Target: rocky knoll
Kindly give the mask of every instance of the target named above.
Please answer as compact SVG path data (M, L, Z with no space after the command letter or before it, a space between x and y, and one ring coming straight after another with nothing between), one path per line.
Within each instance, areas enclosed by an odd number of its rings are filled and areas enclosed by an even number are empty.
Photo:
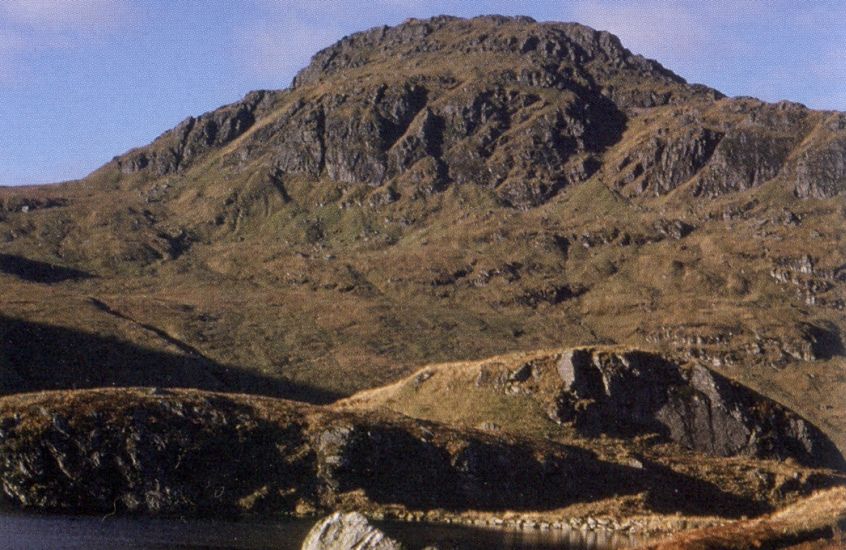
M831 441L813 425L780 405L698 364L681 367L652 354L635 351L611 352L592 349L578 349L564 353L556 366L565 385L550 412L559 421L573 421L578 429L588 434L605 433L625 435L648 432L658 433L697 451L720 456L747 455L765 458L785 459L791 457L807 465L842 469L846 463Z
M843 457L828 437L810 422L783 406L697 363L680 365L655 353L616 347L570 349L560 352L539 352L492 358L484 361L430 366L394 385L365 392L343 401L342 405L357 410L374 410L385 407L416 417L463 424L483 413L491 418L481 425L498 424L498 430L521 431L524 424L535 424L529 416L515 416L515 411L528 411L539 405L546 416L564 429L571 427L584 437L595 438L601 434L627 440L650 434L703 454L719 457L738 456L780 460L793 459L807 466L840 469L846 467Z
M630 503L644 511L731 515L761 512L783 498L840 481L836 474L760 463L754 470L768 483L729 488L655 464L626 465L604 459L589 450L552 441L457 429L387 413L352 413L272 399L181 390L120 389L30 394L0 399L0 481L6 505L38 509L96 513L123 512L225 516L236 514L309 514L319 510L352 508L401 515L406 511L469 510L552 510L622 495L641 495ZM738 462L727 467L741 477L750 466Z
M224 514L242 512L297 512L360 503L362 496L375 503L404 505L416 510L443 507L488 509L541 508L572 501L587 493L602 493L626 485L623 468L595 460L590 454L563 446L535 447L525 443L392 418L339 414L290 402L229 397L222 394L136 390L93 390L69 394L47 393L4 399L0 424L0 477L6 497L22 507L97 512L119 510L152 513ZM574 481L589 472L593 473L584 483Z

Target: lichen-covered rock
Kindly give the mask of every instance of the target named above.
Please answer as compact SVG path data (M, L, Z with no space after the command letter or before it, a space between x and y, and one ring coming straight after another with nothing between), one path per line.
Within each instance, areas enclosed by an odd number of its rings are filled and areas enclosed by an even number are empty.
M320 521L310 530L301 547L302 550L399 550L403 548L401 544L370 524L365 516L357 512L343 513L337 512Z

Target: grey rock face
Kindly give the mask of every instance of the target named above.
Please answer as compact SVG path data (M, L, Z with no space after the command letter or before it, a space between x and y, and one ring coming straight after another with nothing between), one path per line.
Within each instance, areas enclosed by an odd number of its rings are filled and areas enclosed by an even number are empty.
M846 191L846 135L830 142L821 147L808 150L799 159L796 166L796 175L795 192L798 197L823 199L835 196Z
M661 434L692 449L718 456L748 455L763 458L794 458L806 465L840 468L844 466L843 458L824 434L805 420L778 404L700 365L684 368L651 354L636 351L616 353L585 349L576 349L563 354L557 366L565 389L551 407L551 415L559 421L574 421L578 429L589 434L604 433L627 435L652 432Z
M716 148L707 169L702 174L694 190L695 195L714 196L736 191L740 191L760 185L776 176L781 169L795 142L795 137L776 137L740 128L732 131L725 135Z
M264 91L256 91L250 93L238 102L208 113L196 118L190 117L157 139L152 146L132 151L115 159L122 173L129 174L145 170L159 176L175 172L210 150L221 147L235 139L248 130L272 102L276 93Z
M811 111L801 105L789 103L767 104L746 97L729 102L681 108L675 115L675 120L667 127L660 127L637 140L616 167L616 185L632 194L647 193L664 196L692 179L691 191L694 196L714 197L759 186L781 175L795 177L796 194L802 198L834 196L843 185L844 175L842 157L844 147L836 141L810 145L803 154L796 156L795 151L804 137L812 133ZM824 136L835 129L836 123L825 125Z
M337 512L317 523L308 534L302 545L301 550L399 550L403 548L401 544L387 536L381 531L368 523L368 519L358 512L344 513Z
M619 167L622 174L617 185L625 186L637 180L633 193L649 192L655 195L663 195L673 190L696 174L709 161L723 134L714 130L695 126L684 130L681 134L670 137L654 136L642 143L629 155L625 158Z
M587 179L600 164L594 155L619 137L623 124L623 114L594 90L584 90L567 106L552 106L534 94L510 90L514 77L502 76L466 91L450 92L451 83L411 78L398 86L381 84L357 91L358 98L346 93L325 96L318 102L296 104L277 120L255 131L234 155L243 161L271 150L273 164L283 173L322 177L345 183L377 186L388 182L409 183L424 193L439 191L448 183L465 184L469 183L497 189L504 202L520 207L542 203L564 186Z

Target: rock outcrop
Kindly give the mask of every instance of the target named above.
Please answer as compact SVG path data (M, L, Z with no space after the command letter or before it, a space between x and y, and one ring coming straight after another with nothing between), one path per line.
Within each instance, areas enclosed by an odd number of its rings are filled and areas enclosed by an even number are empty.
M485 509L540 508L571 501L587 494L602 494L630 486L623 467L599 461L589 453L561 445L540 445L390 417L341 414L292 402L173 390L89 390L67 395L57 392L7 399L0 412L0 485L7 501L27 508L97 513L119 510L151 514L225 515L337 508L358 493L359 503L401 504L418 510L445 507ZM589 479L574 483L579 476Z
M810 423L778 404L698 364L682 367L652 354L640 352L611 352L592 349L576 349L563 354L557 366L564 388L551 409L552 416L560 421L573 421L578 428L588 434L606 433L624 435L651 432L658 433L697 451L719 456L743 455L780 459L791 457L806 465L844 468L843 458L827 437Z
M173 129L168 131L147 147L133 150L113 160L124 175L144 171L152 175L161 176L173 173L190 165L201 156L230 142L243 134L261 117L268 111L278 94L270 91L256 91L248 94L240 101L197 117L189 117Z
M810 147L801 154L795 166L795 194L802 198L810 198L823 199L836 196L846 191L846 116L841 114L833 127L837 129L837 137L821 144L816 147Z
M181 390L112 389L30 394L0 399L0 483L2 504L37 510L230 517L242 515L308 514L341 509L377 510L546 510L628 494L646 493L649 505L661 509L696 509L731 515L764 510L771 495L786 495L837 482L837 475L797 469L786 485L782 474L767 476L736 494L649 461L610 461L589 450L548 440L450 427L395 414L351 412L282 400Z
M356 512L344 513L336 512L317 523L307 535L301 547L302 550L402 550L402 545L369 523L366 517Z

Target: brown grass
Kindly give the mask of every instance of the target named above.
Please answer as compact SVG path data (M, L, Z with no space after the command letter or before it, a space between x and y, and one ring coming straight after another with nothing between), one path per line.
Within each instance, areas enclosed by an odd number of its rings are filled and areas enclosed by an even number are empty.
M735 522L725 526L701 529L678 535L641 548L652 550L715 550L719 549L734 550L757 548L767 549L774 548L819 549L845 548L841 529L846 525L846 488L841 487L820 492L767 516L751 520Z

